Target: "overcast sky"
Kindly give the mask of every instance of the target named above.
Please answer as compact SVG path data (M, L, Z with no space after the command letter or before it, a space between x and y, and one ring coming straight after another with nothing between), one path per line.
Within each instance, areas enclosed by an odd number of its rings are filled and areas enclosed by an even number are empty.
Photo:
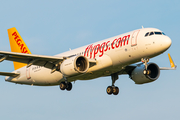
M141 26L158 28L166 33L172 40L172 45L166 52L157 57L150 60L150 62L154 62L161 67L170 67L170 66L167 54L170 53L176 64L180 66L180 39L179 35L180 29L180 0L153 0L149 1L141 0L137 1L131 0L88 0L65 1L59 0L30 0L26 2L22 0L8 0L0 2L0 50L5 51L10 51L10 47L8 38L7 29L15 26L33 54L48 55L53 55L72 49L117 35L130 31L141 28ZM111 120L115 119L128 120L176 120L180 119L180 80L179 76L180 72L178 67L176 71L162 71L159 79L152 83L141 85L136 85L127 75L119 76L119 79L116 83L120 90L119 95L115 96L106 94L106 89L108 85L111 85L111 78L109 77L96 79L88 81L77 81L73 84L73 88L71 92L61 91L58 86L49 87L29 86L5 82L4 77L0 77L0 120L30 120L34 119L45 120ZM12 62L5 61L0 64L0 71L9 72L14 71Z

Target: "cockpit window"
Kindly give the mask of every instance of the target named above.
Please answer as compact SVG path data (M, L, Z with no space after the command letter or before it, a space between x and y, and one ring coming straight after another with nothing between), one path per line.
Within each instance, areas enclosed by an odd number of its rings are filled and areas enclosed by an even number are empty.
M154 32L151 32L149 35L149 36L154 35Z
M149 33L148 31L145 35L145 37L149 35Z
M154 31L150 32L147 32L145 35L145 37L153 35L166 35L162 32Z
M163 32L162 33L163 35L167 35Z
M160 32L155 32L156 35L162 35L162 33Z

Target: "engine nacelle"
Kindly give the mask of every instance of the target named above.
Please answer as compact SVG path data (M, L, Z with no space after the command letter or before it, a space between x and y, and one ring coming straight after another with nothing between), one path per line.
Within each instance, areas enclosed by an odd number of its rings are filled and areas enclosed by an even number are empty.
M75 57L68 58L62 62L61 67L60 65L60 70L62 74L66 77L74 76L75 75L82 74L87 72L89 68L89 62L87 58L83 56L73 56Z
M132 72L130 76L133 81L137 84L142 84L152 82L158 79L160 74L160 70L158 66L159 65L157 65L154 63L149 63L147 66L147 70L150 70L150 74L146 74L146 75L142 72L145 70L145 66L143 64L139 66L136 67Z

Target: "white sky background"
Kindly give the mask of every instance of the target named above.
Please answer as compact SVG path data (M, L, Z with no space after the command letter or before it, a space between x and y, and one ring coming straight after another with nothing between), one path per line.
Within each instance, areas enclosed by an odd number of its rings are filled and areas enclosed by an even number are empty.
M163 54L150 60L162 67L170 67L167 53L170 53L177 65L180 65L180 50L179 46L180 42L179 34L180 22L180 0L153 0L149 1L141 0L137 1L131 0L122 1L118 0L107 1L101 0L93 0L89 1L81 0L72 1L50 0L32 0L28 2L24 2L23 0L8 0L0 2L0 50L5 51L10 51L7 29L15 26L33 54L53 55L85 45L126 32L141 28L141 26L158 28L166 33L172 40L172 47ZM137 85L126 76L119 76L119 80L115 84L120 88L120 92L118 96L110 96L106 94L106 89L108 85L111 85L111 78L109 77L96 79L89 81L78 81L74 84L71 92L61 91L58 86L48 87L44 87L21 85L5 82L4 77L0 77L0 119L5 120L27 120L38 119L47 120L51 119L56 120L107 120L111 119L132 120L159 120L176 120L180 119L179 110L180 112L180 87L179 70L178 67L176 71L162 71L159 79L152 83L141 85ZM13 71L13 63L7 61L0 63L0 71Z

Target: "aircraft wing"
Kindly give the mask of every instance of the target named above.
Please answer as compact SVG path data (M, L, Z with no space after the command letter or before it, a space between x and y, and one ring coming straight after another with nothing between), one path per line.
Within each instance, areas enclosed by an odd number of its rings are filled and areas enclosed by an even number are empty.
M24 63L28 64L29 66L33 64L34 65L45 66L43 67L51 68L56 64L62 61L63 61L63 57L53 56L38 55L32 54L28 54L13 52L0 51L0 62L4 61L2 60L7 60L12 61Z
M19 73L15 73L5 72L0 72L0 75L7 76L9 76L16 77L20 75Z
M44 66L44 67L48 68L53 69L54 66L65 59L66 58L72 57L70 56L65 57L55 56L50 56L42 55L28 54L22 53L12 52L0 51L0 62L3 62L1 61L6 60L18 62L27 64L28 67L32 65ZM94 66L92 65L96 64L96 61L95 60L90 60L89 58L90 66Z

